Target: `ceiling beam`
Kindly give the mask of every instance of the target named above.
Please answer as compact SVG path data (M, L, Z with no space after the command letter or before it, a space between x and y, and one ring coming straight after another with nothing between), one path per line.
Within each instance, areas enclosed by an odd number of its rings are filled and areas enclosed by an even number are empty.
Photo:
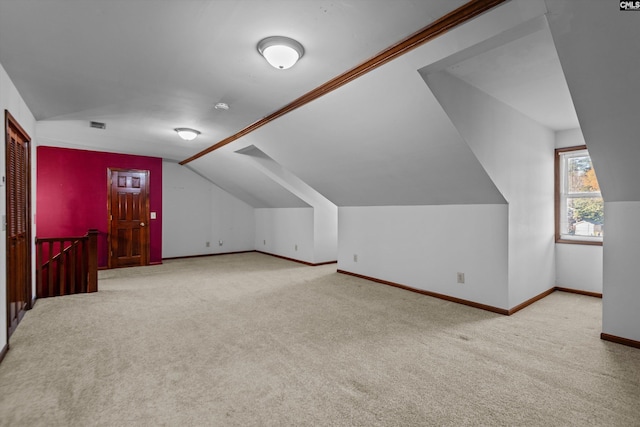
M185 165L234 141L256 130L270 122L324 95L344 85L410 51L477 16L508 0L472 0L467 3L433 22L417 32L389 47L369 59L312 90L276 111L253 123L232 135L180 162L181 165Z

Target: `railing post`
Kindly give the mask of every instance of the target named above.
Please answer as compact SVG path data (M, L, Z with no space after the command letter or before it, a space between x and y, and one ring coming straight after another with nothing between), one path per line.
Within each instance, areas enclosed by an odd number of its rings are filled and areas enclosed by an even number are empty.
M97 257L97 243L98 233L99 233L97 229L89 229L87 234L88 238L88 277L87 292L97 292L98 290Z
M48 292L47 296L51 297L55 296L54 289L54 283L55 285L54 276L54 262L55 246L55 242L49 242L49 254L48 259L49 257L48 266Z
M38 298L42 297L43 293L43 282L42 271L43 259L42 261L43 255L43 243L36 238L35 240L36 250L36 297Z

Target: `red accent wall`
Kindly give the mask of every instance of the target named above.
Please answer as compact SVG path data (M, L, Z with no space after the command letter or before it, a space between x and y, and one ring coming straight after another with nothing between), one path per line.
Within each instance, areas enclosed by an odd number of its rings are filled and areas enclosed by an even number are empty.
M82 236L91 228L99 229L98 248L98 266L107 267L107 243L108 223L107 200L107 168L113 168L150 170L150 191L149 200L150 212L156 212L157 218L150 220L150 263L161 263L162 256L162 159L160 158L71 149L45 146L38 146L37 152L36 221L36 236L40 238L53 237Z

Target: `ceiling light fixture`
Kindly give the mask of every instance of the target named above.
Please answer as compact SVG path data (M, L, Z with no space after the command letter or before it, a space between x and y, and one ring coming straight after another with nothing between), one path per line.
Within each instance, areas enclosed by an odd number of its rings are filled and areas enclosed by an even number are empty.
M274 67L280 69L287 69L293 66L304 54L304 48L300 43L293 39L281 36L266 37L258 43L257 48L261 55Z
M215 104L214 108L220 110L229 110L229 105L223 102L218 102L220 103Z
M198 131L190 128L178 128L174 129L180 137L181 138L186 141L190 141L196 138L201 132Z

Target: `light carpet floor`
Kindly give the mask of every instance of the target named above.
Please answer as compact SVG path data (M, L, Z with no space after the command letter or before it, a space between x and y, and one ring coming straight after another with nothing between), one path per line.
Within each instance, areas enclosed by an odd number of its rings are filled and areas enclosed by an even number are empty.
M601 341L601 299L557 292L512 316L507 317L340 274L334 265L310 267L256 253L241 254L167 261L160 266L100 271L99 293L43 299L26 316L10 340L11 349L0 366L0 426L338 426L640 426L640 350Z

